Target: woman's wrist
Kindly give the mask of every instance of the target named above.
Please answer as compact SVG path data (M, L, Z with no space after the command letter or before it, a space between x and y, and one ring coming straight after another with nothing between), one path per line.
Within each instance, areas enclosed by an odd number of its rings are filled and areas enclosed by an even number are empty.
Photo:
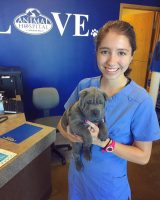
M107 144L105 144L107 145L102 148L102 153L107 152L113 152L114 151L116 142L114 140L110 139L109 140Z
M103 148L107 146L111 143L111 139L109 138L108 137L105 141L101 141L101 147Z

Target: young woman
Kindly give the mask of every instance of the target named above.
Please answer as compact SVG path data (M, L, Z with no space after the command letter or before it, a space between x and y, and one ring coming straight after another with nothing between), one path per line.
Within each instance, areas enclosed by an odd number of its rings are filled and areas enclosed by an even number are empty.
M87 161L82 157L84 167L81 172L76 171L73 159L71 161L69 171L69 200L126 200L131 199L131 193L127 175L127 161L137 163L142 165L147 164L150 158L152 146L152 141L160 139L160 131L158 122L152 100L148 93L141 87L137 85L134 81L127 77L128 72L130 71L129 66L133 58L134 53L136 49L136 42L135 33L132 26L126 22L117 20L108 22L100 29L96 39L96 50L98 67L102 74L100 77L87 78L79 82L78 86L75 89L65 105L65 109L78 100L80 90L93 86L99 88L107 94L108 98L106 102L105 115L106 125L109 132L109 138L103 142L99 141L96 136L97 136L99 129L96 125L88 121L89 129L93 139L92 152L92 161ZM72 142L80 142L82 141L80 137L64 131L61 125L61 122L59 122L58 128L62 134Z

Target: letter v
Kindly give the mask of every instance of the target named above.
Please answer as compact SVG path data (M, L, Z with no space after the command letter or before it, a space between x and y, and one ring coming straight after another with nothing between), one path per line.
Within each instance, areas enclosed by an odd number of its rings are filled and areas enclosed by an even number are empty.
M51 12L51 13L53 16L57 25L59 31L62 37L63 34L69 19L72 14L68 13L66 13L67 17L67 19L64 25L65 26L63 26L59 17L60 13Z

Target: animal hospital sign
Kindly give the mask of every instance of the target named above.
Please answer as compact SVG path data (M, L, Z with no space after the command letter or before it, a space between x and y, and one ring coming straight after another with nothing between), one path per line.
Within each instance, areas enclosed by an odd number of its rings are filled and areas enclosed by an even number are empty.
M53 23L51 19L41 13L38 9L34 8L27 8L25 12L15 17L13 21L14 27L20 31L26 34L33 35L38 35L45 34L51 31L53 27ZM90 30L86 28L86 25L89 19L89 15L83 14L78 14L66 13L64 14L66 19L64 23L62 25L61 16L63 14L56 12L51 12L51 14L56 24L56 28L57 28L61 36L63 36L69 21L72 18L74 18L74 24L75 26L73 36L80 37L87 37L91 35L94 37L97 35L98 31L95 29ZM9 25L8 30L2 31L0 29L0 34L10 34L12 33L12 29L11 25Z

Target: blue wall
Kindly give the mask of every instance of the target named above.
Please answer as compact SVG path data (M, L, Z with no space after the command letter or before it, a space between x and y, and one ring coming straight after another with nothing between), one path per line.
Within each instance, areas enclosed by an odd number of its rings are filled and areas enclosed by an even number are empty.
M99 29L106 21L118 19L119 15L120 3L131 3L131 1L117 1L97 0L81 0L77 1L73 0L68 1L66 0L25 0L21 1L17 0L6 0L1 2L0 23L0 66L20 66L23 74L24 94L24 100L25 112L27 119L30 119L41 116L40 112L36 110L32 104L32 90L37 87L44 87L52 86L58 89L60 96L60 103L58 107L53 110L54 115L61 115L64 110L63 105L77 84L82 78L99 75L96 64L94 42L94 38L91 32L94 29ZM25 33L18 29L14 26L15 18L19 15L21 15L16 22L20 28L22 25L22 18L28 20L35 14L35 9L31 14L33 15L27 18L25 11L30 8L34 8L39 10L40 14L33 17L34 22L30 23L30 27L37 22L38 18L44 20L44 16L48 19L47 23L47 27L52 24L53 28L46 33L38 35L33 34L39 27L32 31L32 34ZM160 6L159 0L138 0L134 0L133 4L156 6ZM60 25L64 26L66 22L66 28L60 33ZM44 25L44 30L47 30L46 25L41 23L41 26ZM59 16L58 20L53 16ZM27 29L25 31L31 31L31 28ZM4 34L8 31L11 34ZM25 26L29 25L28 21ZM60 13L59 15L55 13Z

